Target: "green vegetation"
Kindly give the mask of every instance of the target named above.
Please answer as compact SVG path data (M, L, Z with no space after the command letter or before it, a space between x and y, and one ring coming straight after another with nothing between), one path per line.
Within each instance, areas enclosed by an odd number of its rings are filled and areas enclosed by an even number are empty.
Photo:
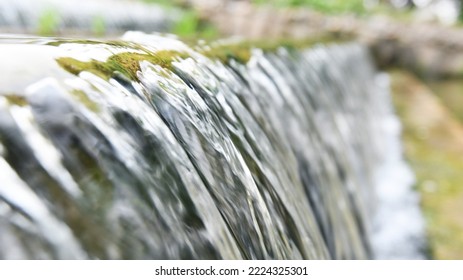
M199 26L199 19L196 13L192 11L191 11L184 14L181 19L175 26L173 32L178 35L181 36L187 36L193 34L195 34Z
M82 104L83 104L90 110L94 112L96 112L100 111L100 109L97 104L90 99L84 91L78 90L72 90L71 92L74 97Z
M143 0L143 2L147 3L151 3L160 5L164 7L170 8L178 6L180 6L182 1L176 0Z
M95 60L87 61L82 61L69 57L62 57L57 59L58 64L70 73L77 75L84 71L90 72L102 78L107 80L118 73L133 81L138 81L137 73L140 69L140 61L147 61L167 69L172 69L172 62L179 58L186 58L185 54L169 50L164 50L153 53L144 53L126 52L113 55L108 58L106 62L103 62Z
M107 80L112 77L117 73L121 74L127 78L136 81L138 80L137 73L140 69L140 61L147 61L167 69L172 70L172 62L178 59L184 59L188 57L188 54L170 50L164 50L153 53L136 44L128 42L110 41L105 42L88 40L56 40L48 43L47 45L58 46L64 43L103 44L130 49L133 47L145 51L144 53L132 52L129 51L116 54L111 56L104 62L96 60L82 61L69 57L63 57L55 59L59 65L72 74L77 75L84 71L90 72L102 78ZM235 43L211 43L209 48L204 48L192 46L198 52L212 59L218 60L226 64L232 59L244 64L248 62L251 56L251 52L253 48L257 48L261 49L265 52L274 52L280 47L285 47L289 49L300 49L309 47L316 44L342 42L350 39L348 38L340 37L335 34L300 40L276 40L272 42L266 41L239 41Z
M194 38L213 39L218 37L218 31L211 25L207 22L201 19L195 11L189 10L184 12L181 18L174 26L172 32L176 34L181 37L189 38L193 37Z
M404 135L404 140L407 156L415 172L418 179L417 184L417 189L421 193L422 201L422 207L426 218L429 241L430 252L432 257L438 259L461 259L463 250L463 239L461 235L463 228L461 216L463 197L462 185L463 179L463 162L461 154L455 154L450 151L444 151L437 149L427 140L419 137L407 128Z
M45 36L48 36L53 35L57 33L60 21L60 19L59 15L55 10L51 9L48 9L43 12L39 18L38 27L38 31L37 29L38 34Z
M363 4L363 0L253 0L253 2L257 4L261 4L272 5L278 7L307 7L326 13L352 13L361 14L365 12L365 9Z
M325 14L354 14L368 17L369 16L377 14L383 15L399 21L409 21L412 19L413 11L412 9L396 9L391 6L384 3L380 3L372 7L366 8L364 5L364 0L252 0L257 5L270 5L277 8L309 8Z
M299 40L295 39L286 39L271 41L260 40L251 41L253 40L241 41L234 43L225 43L223 44L211 43L209 48L205 50L198 49L198 51L209 58L216 59L226 64L232 59L244 64L248 62L251 56L252 49L257 48L262 50L265 52L275 52L278 48L283 47L290 49L301 49L310 47L319 44L323 44L344 42L351 39L348 37L339 36L336 34L327 34L324 36L320 36L307 39L303 39Z
M24 96L22 96L14 94L4 94L6 95L1 95L5 97L9 104L14 105L16 105L22 107L27 105L28 103L28 102Z
M391 74L394 102L404 127L403 136L406 156L417 177L417 189L421 194L422 199L421 203L427 223L427 228L431 257L438 259L463 259L463 215L463 162L463 125L440 101L429 88L408 73L396 71Z
M93 19L92 24L92 33L96 36L101 36L105 35L106 31L106 24L104 18L101 16L97 16Z
M186 7L184 1L156 0L144 0L144 2L156 4L163 6L166 9L176 9L182 12L180 20L176 22L172 28L171 32L179 36L188 40L201 38L204 39L214 39L219 37L219 34L216 28L206 20L202 19L197 12L190 7Z
M446 107L450 109L451 113L461 122L463 122L463 80L459 79L447 79L445 80L428 82L429 86Z
M252 47L254 47L253 43L244 42L240 42L242 43L232 44L218 45L206 50L202 51L200 50L201 53L209 58L214 60L218 60L226 65L230 60L234 60L240 63L245 64L250 60L252 53Z

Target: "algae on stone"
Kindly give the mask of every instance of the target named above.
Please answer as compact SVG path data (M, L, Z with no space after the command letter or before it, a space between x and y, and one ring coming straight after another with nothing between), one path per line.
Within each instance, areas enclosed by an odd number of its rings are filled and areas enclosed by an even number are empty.
M207 57L218 60L225 64L226 64L232 59L233 59L240 63L245 64L251 59L253 49L259 49L267 53L271 53L275 52L281 47L292 50L296 49L298 50L312 47L318 44L338 43L342 43L350 40L351 38L347 36L339 36L336 34L329 34L322 36L317 36L312 38L300 39L283 39L271 41L261 40L249 40L233 42L226 42L222 43L218 42L212 42L209 48L203 49L197 48L198 51Z
M187 58L186 54L177 51L169 50L164 50L153 53L124 52L112 55L104 62L95 60L85 61L81 61L71 57L63 57L55 59L59 65L72 74L77 75L84 71L90 72L106 80L112 77L117 73L121 74L133 81L138 81L138 77L137 72L140 71L140 61L146 61L158 65L166 69L172 70L172 64L176 59L183 58Z
M27 99L23 96L18 95L14 94L4 94L6 95L0 95L4 97L10 104L15 105L22 107L28 105L28 103Z
M90 110L94 112L98 112L100 109L96 103L90 99L84 91L80 90L73 90L71 91L70 91L75 98L82 104L84 105Z

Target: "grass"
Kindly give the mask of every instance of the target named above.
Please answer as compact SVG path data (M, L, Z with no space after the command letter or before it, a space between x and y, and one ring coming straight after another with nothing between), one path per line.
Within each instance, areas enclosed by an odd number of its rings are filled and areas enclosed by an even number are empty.
M436 259L463 259L463 192L463 125L433 93L429 88L410 74L404 72L394 71L391 76L394 102L404 127L403 138L405 149L405 155L418 178L416 186L422 197L422 207L426 218L431 256Z
M461 122L463 122L463 81L459 79L446 79L448 80L435 81L429 82L428 85L439 98L446 107L449 108L453 115Z
M58 12L52 9L48 9L43 11L39 18L38 27L37 33L40 35L45 36L55 35L57 33L60 21L60 18Z
M254 0L253 2L256 4L267 4L272 5L278 7L308 7L321 12L328 13L350 13L361 14L365 13L365 8L363 4L363 0L268 0Z
M180 6L182 1L174 0L143 0L143 2L152 4L156 4L164 7L169 8Z
M185 10L180 20L174 24L172 31L175 34L183 38L189 39L190 38L200 38L208 40L218 38L219 33L215 27L206 21L200 18L199 14L192 10Z
M190 39L202 38L203 39L215 39L219 37L219 33L217 29L211 24L206 20L202 19L197 12L189 7L185 7L184 1L158 0L143 0L147 3L157 4L163 7L168 10L171 9L176 9L181 11L182 13L180 20L175 23L170 32L175 34L183 38Z
M106 32L106 24L105 20L103 16L95 16L92 21L92 31L93 35L98 36L104 36Z
M358 16L367 17L375 15L381 15L386 16L395 20L406 22L410 22L413 17L413 9L396 9L384 3L380 3L368 8L364 6L364 0L269 0L271 1L263 0L253 0L253 3L260 5L270 5L279 8L286 8L290 7L295 8L301 7L302 8L309 8L328 15L343 14L353 14Z
M56 10L52 9L48 9L43 11L39 18L37 28L37 34L44 36L52 36L58 34L59 30L60 22L61 20L59 14ZM93 35L97 36L101 36L105 35L106 31L106 24L103 16L96 16L92 19L91 26L91 30L89 30Z

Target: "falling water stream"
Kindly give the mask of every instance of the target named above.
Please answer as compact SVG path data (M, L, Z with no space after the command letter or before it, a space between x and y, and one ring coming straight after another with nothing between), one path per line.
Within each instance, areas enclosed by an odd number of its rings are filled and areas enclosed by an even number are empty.
M422 222L415 195L410 189L414 177L401 158L398 124L391 107L386 79L375 71L365 48L355 43L311 46L301 50L279 48L272 51L252 49L246 61L231 58L226 61L205 55L211 46L192 48L172 37L129 32L118 42L77 41L34 38L0 38L0 182L0 258L120 259L310 259L421 258ZM394 214L405 221L414 220L409 227L398 228ZM398 190L391 195L379 196L380 189ZM389 245L394 244L398 250L391 253Z

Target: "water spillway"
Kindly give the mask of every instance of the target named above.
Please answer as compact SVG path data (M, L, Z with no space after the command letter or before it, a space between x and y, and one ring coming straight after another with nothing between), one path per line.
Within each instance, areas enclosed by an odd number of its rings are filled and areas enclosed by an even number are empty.
M0 108L0 258L121 259L356 259L391 256L381 252L385 241L403 240L409 245L400 257L418 257L421 234L415 199L408 189L412 181L405 179L398 182L416 225L396 238L386 233L395 220L387 219L388 225L381 224L375 213L388 217L388 209L380 206L382 199L377 196L377 186L389 177L404 173L407 167L390 170L388 163L400 162L400 149L387 141L391 136L395 142L398 136L387 129L392 115L387 88L378 77L365 48L357 44L317 45L297 50L290 48L231 50L227 47L201 45L193 49L175 38L131 32L116 42L81 41L34 38L2 38L0 46L1 71Z

